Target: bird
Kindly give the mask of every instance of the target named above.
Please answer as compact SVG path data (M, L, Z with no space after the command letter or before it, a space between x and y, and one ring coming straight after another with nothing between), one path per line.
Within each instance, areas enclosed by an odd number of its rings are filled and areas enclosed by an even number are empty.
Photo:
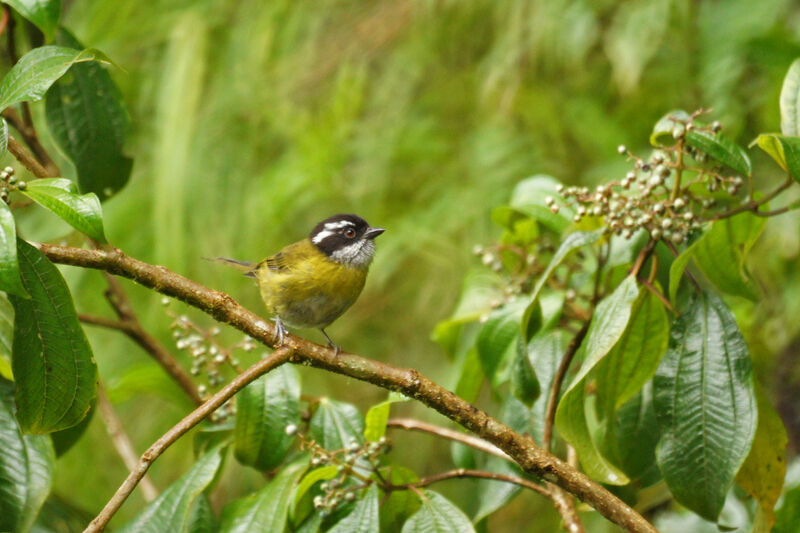
M320 330L337 356L340 350L327 333L325 329L346 311L357 299L364 287L368 271L376 250L374 239L385 232L384 228L372 227L360 216L353 214L336 214L321 221L313 228L306 238L286 246L278 252L257 263L221 257L212 259L243 271L244 275L255 279L268 312L273 316L278 334L278 346L283 345L287 331L286 326L297 328L315 328Z

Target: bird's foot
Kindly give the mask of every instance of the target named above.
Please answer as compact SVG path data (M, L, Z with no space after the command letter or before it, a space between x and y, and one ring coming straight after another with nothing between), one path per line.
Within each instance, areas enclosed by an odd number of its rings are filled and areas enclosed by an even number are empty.
M324 329L320 328L321 331L327 340L328 342L328 347L334 349L334 357L338 356L340 352L340 350L339 346L335 344L325 331Z
M285 338L287 334L288 336L288 331L279 318L275 318L275 325L277 330L278 338L277 343L277 347L285 346Z

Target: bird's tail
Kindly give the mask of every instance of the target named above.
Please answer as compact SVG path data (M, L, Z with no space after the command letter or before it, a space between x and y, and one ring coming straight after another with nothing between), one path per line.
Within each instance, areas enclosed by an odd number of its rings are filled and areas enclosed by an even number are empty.
M218 257L214 258L205 258L203 259L227 265L243 272L245 276L255 278L255 271L258 265L255 263L222 257Z

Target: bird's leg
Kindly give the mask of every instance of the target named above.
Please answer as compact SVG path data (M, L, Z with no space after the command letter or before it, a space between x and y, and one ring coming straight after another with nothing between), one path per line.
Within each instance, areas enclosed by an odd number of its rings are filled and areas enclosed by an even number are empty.
M340 350L339 346L334 343L322 327L320 330L328 341L329 347L334 348L335 351L334 356L336 356L339 354Z
M275 317L275 324L278 334L278 343L277 343L279 347L284 345L285 337L288 333L287 329L285 327L279 317Z

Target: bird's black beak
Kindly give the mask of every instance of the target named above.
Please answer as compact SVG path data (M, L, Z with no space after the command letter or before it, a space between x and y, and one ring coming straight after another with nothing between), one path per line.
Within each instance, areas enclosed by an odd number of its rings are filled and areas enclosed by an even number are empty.
M380 234L384 233L385 229L383 228L369 228L364 234L364 238L369 239L373 239L380 235Z

